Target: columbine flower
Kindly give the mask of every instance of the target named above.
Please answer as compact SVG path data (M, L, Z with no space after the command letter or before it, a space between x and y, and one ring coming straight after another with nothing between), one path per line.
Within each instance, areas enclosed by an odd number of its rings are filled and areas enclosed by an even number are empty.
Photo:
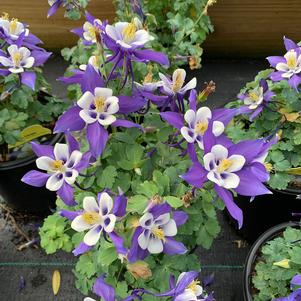
M301 51L299 46L291 40L284 38L284 42L287 52L284 57L280 56L272 56L267 58L272 67L274 67L277 71L270 74L270 78L274 81L288 80L288 84L296 90L298 91L298 86L301 81Z
M209 180L214 183L214 188L217 194L224 202L231 216L238 221L239 227L241 227L243 222L243 217L241 209L237 207L233 200L232 194L228 189L232 189L239 194L254 197L258 195L272 193L261 183L269 180L269 175L261 161L266 155L268 149L274 140L268 142L263 139L242 141L237 144L233 144L228 141L225 143L216 143L216 139L212 133L207 132L204 141L204 168L198 161L194 161L193 165L190 169L182 178L193 186L200 188Z
M100 276L95 282L93 286L93 292L100 297L101 297L102 300L107 301L116 301L116 296L115 289L111 286L107 284L104 280L104 276Z
M104 23L100 20L91 15L91 14L87 12L85 13L86 21L83 26L72 30L71 32L75 33L77 35L84 40L84 44L89 45L97 42L100 38L100 34L102 34L105 28L106 23Z
M73 137L70 134L67 138L70 145L58 143L53 147L48 145L39 145L33 142L32 145L33 150L39 158L35 161L38 168L46 172L47 173L33 170L23 176L22 181L32 186L41 187L46 184L46 188L52 191L56 191L57 193L67 205L74 205L76 204L73 199L73 189L72 185L75 183L80 171L87 167L89 164L89 153L82 154L79 150L79 146Z
M46 60L50 57L51 53L44 51L38 50L36 49L31 51L25 47L19 47L16 45L12 45L7 48L7 54L0 52L0 65L6 68L0 68L0 75L6 76L12 73L16 74L20 74L21 83L29 87L34 90L35 88L36 75L34 72L28 71L28 69L39 66L45 63Z
M56 13L56 12L63 3L63 0L48 0L48 5L49 3L50 9L48 11L47 16L48 18L54 14Z
M92 155L96 157L100 156L106 145L109 135L105 127L106 126L110 125L114 127L136 127L141 128L141 126L127 120L121 119L117 119L113 114L118 113L119 109L119 99L112 95L112 90L108 88L99 88L104 84L100 76L90 64L88 66L82 79L82 89L84 93L76 105L67 110L59 119L56 124L54 131L57 132L64 132L81 130L86 127L87 133L87 137Z
M187 215L181 211L177 211L173 212L173 216L171 216L172 210L170 206L166 203L164 203L153 207L140 218L139 225L134 232L132 240L132 246L128 256L129 261L133 262L139 259L144 259L149 253L154 254L158 254L163 252L170 255L183 254L187 251L184 245L173 238L177 233L177 227L185 223L187 219Z
M35 61L34 57L31 56L31 53L29 49L25 47L20 47L19 49L17 45L10 45L7 50L10 57L0 56L0 64L4 66L9 68L8 70L12 73L21 73L25 71L25 69L28 69L33 67Z
M250 117L250 121L253 121L255 117L256 117L260 114L263 109L275 95L274 93L270 91L266 80L265 79L261 79L259 83L259 86L245 93L241 94L238 95L238 98L244 101L244 106L250 110L244 111L247 113L252 113Z
M105 236L108 235L114 244L118 254L126 254L127 250L123 246L123 242L122 238L118 236L114 230L117 219L122 217L125 215L127 200L121 191L118 196L114 198L114 202L110 195L106 191L98 194L97 202L93 196L88 196L83 199L83 210L77 211L72 211L62 210L60 214L72 221L71 226L74 230L79 232L88 231L84 236L83 243L78 246L75 251L76 255L82 254L87 251L99 241L101 235Z
M160 297L172 297L172 301L195 301L199 300L206 301L215 301L212 294L208 295L203 289L204 288L200 285L200 281L197 279L199 272L189 271L191 272L184 272L180 274L176 283L175 282L174 276L170 276L170 290L166 292L159 294L154 295Z
M24 36L28 36L29 32L29 31L25 26L24 24L18 21L18 19L10 19L12 20L5 19L1 19L0 22L0 28L2 28L4 36L10 38L15 41L19 38L22 33Z

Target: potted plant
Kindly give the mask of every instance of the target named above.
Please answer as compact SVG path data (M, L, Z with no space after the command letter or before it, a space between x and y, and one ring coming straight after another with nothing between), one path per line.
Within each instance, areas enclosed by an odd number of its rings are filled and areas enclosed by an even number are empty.
M299 300L301 297L301 292L300 288L301 284L300 279L301 264L300 257L301 248L300 244L301 234L300 224L291 222L281 224L273 227L264 233L256 242L252 247L247 258L244 273L244 297L246 301L280 301Z
M4 14L0 19L0 145L0 192L5 201L15 208L30 211L45 211L48 207L49 203L54 200L54 195L43 189L35 190L19 181L24 173L33 168L35 159L28 142L37 138L41 143L52 144L60 140L60 135L51 135L56 117L64 110L65 104L49 94L50 86L43 76L41 67L52 54L37 46L42 42L31 33L26 25Z
M298 87L300 81L299 62L299 46L289 39L283 38L287 52L283 57L279 56L267 58L273 68L259 72L254 81L250 82L243 88L238 96L238 100L228 106L240 108L242 114L234 118L234 122L228 129L229 136L236 141L247 138L253 138L277 134L277 142L273 145L269 154L264 160L266 168L270 171L271 175L267 185L274 194L257 197L251 201L247 198L236 198L236 203L245 211L245 223L240 232L250 241L255 241L259 235L272 226L292 219L292 213L301 211L301 206L299 201L300 189L301 141L299 137L301 132L301 124L300 113L301 109L300 94Z
M275 139L265 139L245 140L235 144L225 136L225 127L240 110L236 109L220 109L212 111L207 107L202 107L200 100L206 98L206 92L196 93L196 78L186 82L184 69L175 69L171 75L152 72L152 78L146 73L147 80L139 83L135 72L141 65L158 64L168 67L169 61L167 56L148 47L154 38L136 22L118 22L112 25L101 21L86 12L87 20L83 27L75 30L81 37L80 44L93 44L96 51L79 64L62 80L73 85L74 104L60 116L53 131L66 134L67 144L57 144L52 148L35 145L35 150L39 157L36 162L39 169L28 172L22 180L30 185L47 187L58 192L57 210L46 219L40 231L41 246L50 254L62 249L79 257L75 267L76 287L86 295L92 291L106 301L113 301L117 298L155 300L161 297L176 300L213 300L213 296L203 290L196 278L200 269L200 263L193 251L198 244L208 249L220 230L215 210L226 208L241 227L243 223L243 213L233 200L233 192L252 197L270 192L263 184L269 177L260 157L265 156ZM166 280L171 274L176 276L170 278L170 286Z

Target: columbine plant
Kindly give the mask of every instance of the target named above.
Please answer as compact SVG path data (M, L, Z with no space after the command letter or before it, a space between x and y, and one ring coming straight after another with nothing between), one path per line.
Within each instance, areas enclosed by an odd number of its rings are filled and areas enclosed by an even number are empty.
M240 113L241 109L220 109L212 111L206 107L201 107L198 99L205 99L211 88L207 87L199 96L196 90L196 79L186 80L186 72L177 68L171 76L166 73L148 74L142 83L133 71L142 66L157 63L168 67L169 60L165 54L152 50L149 46L153 39L151 35L134 22L118 22L112 25L101 21L86 13L87 23L81 28L74 30L81 38L81 44L97 49L61 80L72 85L75 92L74 105L59 118L55 126L55 132L66 133L69 147L64 146L66 156L56 154L61 145L40 153L37 163L38 168L48 172L42 176L45 186L58 188L57 212L46 219L41 231L41 244L49 254L61 248L79 257L75 270L77 286L85 295L92 291L105 301L126 300L155 300L162 298L176 301L214 300L213 295L205 292L206 284L201 285L197 279L200 268L199 261L191 250L200 244L208 249L220 230L216 217L216 210L226 206L232 216L242 225L244 216L232 199L232 191L253 197L269 192L262 183L269 177L262 160L274 140L269 138L245 141L235 144L223 134L232 117ZM43 184L36 171L32 171L22 179L28 184L39 186ZM78 137L82 143L79 149L74 136ZM87 28L93 29L93 33L86 34ZM166 279L171 275L170 281L168 286Z
M271 172L271 176L268 184L273 188L278 189L293 188L299 185L294 175L300 174L301 158L300 148L301 142L301 121L300 117L301 105L299 88L301 71L300 66L301 59L300 48L296 43L284 37L284 43L287 53L283 56L273 56L266 58L274 69L268 69L259 73L253 82L249 83L243 88L238 96L239 100L232 103L232 107L240 107L240 111L242 115L236 117L233 127L228 128L228 134L236 141L247 138L254 138L277 134L279 140L273 146L271 151L265 160L265 165Z
M255 301L273 300L274 301L291 301L298 300L301 296L301 289L300 291L301 281L300 271L301 263L298 256L301 249L300 245L301 233L299 228L288 227L282 234L270 241L269 241L262 247L260 257L255 266L255 270L252 278L252 282L256 291L253 297Z
M45 126L38 129L41 134L50 133L55 119L64 110L64 105L49 95L50 89L49 85L43 77L41 67L47 61L51 54L38 46L41 41L29 31L28 27L16 19L10 19L7 13L0 17L0 114L0 122L1 126L0 135L0 148L1 150L0 161L5 161L15 159L16 155L20 156L23 152L17 152L27 141L24 136L30 137L30 126ZM27 135L23 133L27 130ZM34 131L38 132L37 127Z

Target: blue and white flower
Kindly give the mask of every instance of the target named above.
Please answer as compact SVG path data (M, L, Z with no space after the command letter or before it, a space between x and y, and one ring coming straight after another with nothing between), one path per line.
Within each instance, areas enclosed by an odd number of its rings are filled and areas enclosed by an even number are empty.
M12 20L5 19L1 18L3 19L0 19L0 29L1 27L6 37L8 37L13 40L15 41L16 40L22 35L20 34L24 34L24 36L28 36L29 35L29 31L25 26L24 24L18 21L18 19L10 19Z
M0 64L8 68L8 70L12 73L21 73L25 71L25 69L28 69L33 67L35 62L35 57L31 56L31 52L28 48L24 47L20 47L20 48L16 45L10 45L7 50L9 55L8 57L2 56L0 56Z
M80 232L84 231L89 230L85 235L83 240L86 245L91 246L95 245L98 242L103 231L107 233L110 233L114 231L116 220L116 215L112 213L113 206L113 202L112 198L105 192L100 194L98 203L94 197L85 197L83 201L83 209L85 210L72 221L71 226L75 231Z
M83 38L87 41L92 43L96 43L97 41L97 37L102 30L102 21L98 19L94 19L92 23L88 21L85 22L83 26Z

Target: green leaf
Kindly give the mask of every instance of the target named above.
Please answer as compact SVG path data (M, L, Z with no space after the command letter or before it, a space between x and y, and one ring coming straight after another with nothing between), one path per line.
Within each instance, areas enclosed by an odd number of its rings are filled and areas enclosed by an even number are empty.
M134 196L129 198L128 200L127 211L130 212L136 212L140 214L142 214L145 209L146 208L149 201L149 199L143 195L136 195Z
M145 195L146 196L149 198L151 198L156 195L157 195L159 191L157 186L154 182L150 181L145 181L138 186L136 190L136 193Z
M109 188L111 189L113 187L115 180L117 176L117 171L115 167L113 166L107 166L97 178L97 185L98 185L102 188Z
M172 196L165 196L164 199L170 206L174 208L178 208L182 206L183 206L183 201L179 198Z
M110 247L106 249L101 249L99 253L98 260L98 261L101 265L108 266L117 259L117 253L115 247Z

